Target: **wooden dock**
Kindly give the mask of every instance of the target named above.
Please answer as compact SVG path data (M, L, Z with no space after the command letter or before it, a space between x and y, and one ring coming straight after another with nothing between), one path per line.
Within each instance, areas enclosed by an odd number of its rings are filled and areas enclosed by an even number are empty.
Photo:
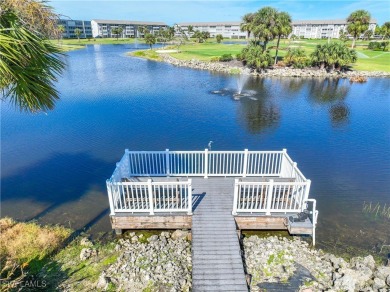
M192 184L194 197L196 197L195 208L193 215L192 230L193 272L193 291L248 291L245 276L235 221L232 215L233 193L234 179L230 178L211 178L207 179L199 178L194 178Z

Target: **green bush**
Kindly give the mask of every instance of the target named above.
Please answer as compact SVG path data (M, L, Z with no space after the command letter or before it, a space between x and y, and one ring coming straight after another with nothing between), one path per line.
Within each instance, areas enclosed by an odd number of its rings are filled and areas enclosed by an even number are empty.
M232 61L233 60L233 56L230 54L223 54L219 59L219 61L224 62Z
M221 58L216 56L214 57L213 57L209 60L212 62L218 62L220 59Z
M264 50L262 46L256 45L251 44L243 49L241 52L240 57L243 62L250 67L260 70L264 69L271 65L271 64L273 60L268 50Z
M357 59L357 55L355 50L350 49L343 43L334 42L332 43L320 45L317 45L314 51L310 55L313 66L314 65L330 70L336 69L341 70L345 69L350 63L354 63Z
M293 49L289 49L286 55L283 60L288 66L291 66L295 68L299 68L301 69L309 65L310 62L308 57L306 55L304 49L294 48Z
M375 51L381 50L385 51L387 48L389 44L389 41L383 41L379 42L370 42L368 46L368 49L373 50L377 50Z

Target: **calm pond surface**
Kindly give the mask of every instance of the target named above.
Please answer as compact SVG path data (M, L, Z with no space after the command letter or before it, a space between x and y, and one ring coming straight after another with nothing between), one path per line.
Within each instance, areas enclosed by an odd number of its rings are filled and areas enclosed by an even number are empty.
M48 113L30 114L20 113L5 102L1 107L1 216L11 216L21 220L36 219L44 223L60 223L75 229L89 228L93 234L110 230L105 180L109 177L126 147L132 150L203 150L212 139L214 150L279 150L286 148L305 176L312 180L311 196L317 199L319 211L318 245L327 249L336 248L349 251L349 246L371 252L378 252L381 246L390 243L390 220L362 212L364 202L390 206L390 100L389 96L390 80L370 78L366 84L350 84L348 80L290 79L251 79L246 82L243 92L249 95L236 102L230 95L237 90L237 77L183 68L126 56L126 53L143 45L96 45L69 53L67 70L58 83L61 99L54 110Z

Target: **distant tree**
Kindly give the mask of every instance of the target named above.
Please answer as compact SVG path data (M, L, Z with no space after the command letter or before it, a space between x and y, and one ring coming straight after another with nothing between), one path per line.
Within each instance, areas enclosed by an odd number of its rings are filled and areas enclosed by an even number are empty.
M368 29L371 17L369 12L365 10L357 10L353 12L352 12L347 19L347 30L349 34L353 37L353 41L351 47L352 48L354 48L356 39L360 37L360 35L366 31Z
M204 30L201 34L201 36L203 40L203 41L207 41L208 38L210 38L210 33L205 31Z
M157 40L163 44L165 47L165 44L173 39L174 35L174 28L172 27L168 27L164 29L162 29L160 30L157 36Z
M188 37L191 37L191 35L194 31L193 26L192 25L188 25L187 29Z
M196 30L192 36L193 37L198 40L196 41L199 43L201 43L203 41L203 37L201 32L198 30Z
M145 35L145 43L149 45L150 47L151 50L152 48L152 44L153 46L156 42L156 37L152 34L149 33Z
M65 31L65 27L62 25L58 25L57 30L58 28L58 42L61 42L59 41L63 38L63 34Z
M345 69L348 64L356 62L357 58L356 51L354 50L350 50L345 44L338 42L334 42L329 44L317 45L314 51L311 55L311 59L314 65L318 65L322 68L326 68L329 70L335 70L333 69L341 70Z
M145 37L149 32L148 28L145 26L138 26L138 32Z
M372 38L373 32L371 29L368 29L368 30L364 32L363 38L367 40L370 40L371 36Z
M184 44L188 39L186 32L180 26L176 24L174 24L175 32L176 32L174 38L174 43L176 46L178 51L179 49L180 51L180 46Z
M247 40L248 38L249 40L252 29L254 16L254 14L252 13L246 13L242 18L242 22L240 25L240 27L241 31L246 32L247 32Z
M380 30L381 30L381 34L383 39L385 39L386 37L386 39L390 38L390 22L385 22L382 26Z
M216 37L216 39L217 43L221 43L222 39L223 41L223 36L221 34L217 34Z
M111 30L111 34L116 36L117 40L119 39L119 36L121 36L123 31L123 28L121 27L115 27Z
M341 29L339 32L339 39L343 42L345 43L346 42L349 40L348 35L348 33Z
M265 7L256 12L253 21L252 31L255 37L262 41L263 45L263 49L266 50L268 42L273 40L277 34L276 26L278 13L276 9L271 7Z
M288 36L292 31L292 29L291 18L289 14L285 12L279 12L277 13L275 29L275 34L277 37L277 44L274 63L275 65L277 62L280 39L283 36Z
M75 28L74 31L74 33L78 39L79 42L80 40L81 30L79 28Z
M374 33L375 35L380 36L382 35L381 28L377 23L374 31Z

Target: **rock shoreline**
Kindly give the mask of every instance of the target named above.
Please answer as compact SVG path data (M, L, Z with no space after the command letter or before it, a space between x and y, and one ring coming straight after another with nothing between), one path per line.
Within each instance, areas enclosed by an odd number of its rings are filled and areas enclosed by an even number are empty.
M314 69L310 68L300 69L295 69L287 67L268 69L265 71L260 73L245 67L228 63L216 62L205 62L194 59L190 60L179 60L167 54L160 54L161 59L165 62L180 67L186 67L195 69L206 70L230 74L243 74L262 77L292 77L315 78L347 78L360 76L367 77L390 77L390 73L378 71L357 71L337 72L339 71L328 72L324 69Z
M376 264L372 256L353 258L348 262L331 254L325 253L322 251L309 248L308 243L296 237L291 240L284 238L280 238L273 236L265 238L261 238L256 236L251 236L242 240L246 272L250 275L251 281L251 291L264 291L260 289L279 289L280 291L287 290L287 287L296 291L308 292L321 291L376 291L383 292L390 291L390 266L385 266ZM303 275L295 282L296 287L291 287L291 279L297 274Z

